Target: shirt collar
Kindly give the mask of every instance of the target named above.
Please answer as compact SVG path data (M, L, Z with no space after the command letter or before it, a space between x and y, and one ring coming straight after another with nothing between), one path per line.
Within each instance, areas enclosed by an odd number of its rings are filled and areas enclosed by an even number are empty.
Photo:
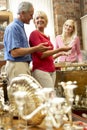
M18 19L15 19L14 21L19 24L23 29L24 27L24 23Z

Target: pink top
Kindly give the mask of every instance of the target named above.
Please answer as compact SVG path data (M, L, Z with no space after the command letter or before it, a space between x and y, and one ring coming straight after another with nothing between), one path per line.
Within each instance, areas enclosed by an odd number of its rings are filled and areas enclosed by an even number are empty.
M59 62L66 62L64 61L71 62L81 62L82 60L82 56L80 48L80 42L79 37L75 37L75 39L71 41L73 42L71 43L72 45L71 44L72 48L70 51L70 55L66 56L60 56L59 58ZM56 38L56 42L55 45L56 43L55 47L57 48L61 48L64 47L64 44L62 40L61 35L58 35Z
M42 53L43 52L34 52L36 53L32 53L32 58L33 66L33 70L37 69L48 72L54 72L55 71L54 60L52 56L49 56L45 58L41 59ZM29 43L31 47L36 46L41 43L48 42L48 45L45 46L49 46L49 44L52 48L53 50L53 46L50 40L50 38L43 34L42 34L37 30L33 31L30 35L29 39Z

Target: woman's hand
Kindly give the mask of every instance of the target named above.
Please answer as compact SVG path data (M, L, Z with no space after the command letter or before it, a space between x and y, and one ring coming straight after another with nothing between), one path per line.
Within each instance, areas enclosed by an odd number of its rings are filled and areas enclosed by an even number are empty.
M71 45L70 47L65 47L61 48L61 51L65 51L66 52L72 49Z

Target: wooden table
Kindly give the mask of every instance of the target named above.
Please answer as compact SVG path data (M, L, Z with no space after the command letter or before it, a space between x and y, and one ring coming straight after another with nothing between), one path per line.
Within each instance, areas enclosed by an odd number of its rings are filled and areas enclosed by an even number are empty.
M29 130L46 130L46 129L45 125L41 124L43 125L33 127L29 127ZM61 127L56 129L57 128L53 128L53 130L63 130L62 125ZM23 130L21 128L17 128L19 129L15 129L18 130Z
M83 123L87 123L87 119L86 118L82 118L82 117L73 113L72 112L73 123L75 123L79 121L82 121ZM13 127L8 127L7 125L6 129L7 130L9 130L7 128L10 128L14 127L15 128L11 130L25 130L22 128L18 128L19 123L17 119L14 119L12 122L11 126ZM45 125L44 120L40 126L37 126L31 127L29 126L30 127L26 130L46 130L46 129ZM63 125L59 128L53 128L53 130L63 130ZM66 124L69 124L69 122L66 122ZM10 123L11 123L11 122L10 121Z
M23 127L17 128L19 127L19 123L20 119L19 122L17 119L13 119L11 122L10 120L5 122L7 123L4 125L6 125L5 128L6 130L10 129L14 130L24 130ZM28 130L46 130L46 128L44 124L44 120L43 123L41 125L37 126L29 126ZM53 130L63 130L63 129L62 125L60 128L53 128ZM26 121L25 124L24 121L22 121L22 126L23 124L24 123L25 125ZM12 128L13 128L14 129L12 129Z
M18 120L17 118L13 119L11 114L7 113L9 114L5 115L5 118L3 120L4 120L4 124L2 120L2 123L0 123L5 125L4 126L5 130L24 130L23 127L19 127L21 128L17 127L19 126L19 123L23 125L26 125L26 121L22 120ZM73 113L72 114L73 123L78 122L76 121L81 121L85 123L87 123L87 119L86 118L82 118L82 117ZM42 123L42 124L38 126L36 126L30 127L29 125L29 129L26 130L46 130L45 123L44 119ZM53 128L53 130L63 130L63 123L62 126L59 128ZM69 122L65 122L64 124L68 124L67 123L69 124ZM2 116L3 118L3 114ZM1 119L1 115L0 118Z
M82 118L82 117L76 114L72 113L73 125L75 122L82 121L83 123L87 123L87 119L86 118ZM29 129L27 130L46 130L45 124L44 120L40 126L33 127L29 127ZM59 128L53 128L53 130L63 130L63 125ZM16 125L18 125L18 120L13 120L14 125L18 126ZM69 122L64 122L67 124L69 124ZM21 129L14 129L17 130L23 130Z
M75 67L87 67L87 63L72 63L66 62L62 62L60 63L55 63L55 67L57 68L58 67L62 68Z

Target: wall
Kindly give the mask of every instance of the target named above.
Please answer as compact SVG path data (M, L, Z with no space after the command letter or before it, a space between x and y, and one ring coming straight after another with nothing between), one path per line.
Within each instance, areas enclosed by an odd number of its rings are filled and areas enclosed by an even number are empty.
M6 0L0 0L0 7L6 7L7 5L6 4Z
M87 15L87 0L82 0L84 1L83 4L84 9L83 10L83 15Z

